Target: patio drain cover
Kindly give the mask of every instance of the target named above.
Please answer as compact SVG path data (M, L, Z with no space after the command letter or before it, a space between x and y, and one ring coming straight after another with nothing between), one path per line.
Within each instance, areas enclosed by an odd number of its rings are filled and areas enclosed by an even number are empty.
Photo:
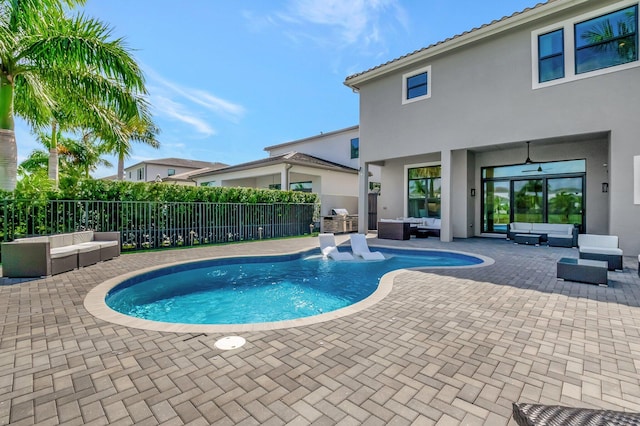
M227 336L216 341L214 345L217 348L221 350L230 350L238 348L243 346L246 342L245 338L238 336Z

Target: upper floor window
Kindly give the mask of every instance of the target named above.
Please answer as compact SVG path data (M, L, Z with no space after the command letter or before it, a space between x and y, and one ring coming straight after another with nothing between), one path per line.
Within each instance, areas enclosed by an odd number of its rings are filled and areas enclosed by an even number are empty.
M171 168L167 170L167 176L172 176L176 174L175 169L174 169Z
M638 0L621 0L609 6L583 14L532 32L532 62L533 66L532 83L534 89L640 66L637 51L638 35L637 31L638 15Z
M578 74L623 64L637 60L637 5L579 23L575 25L575 70Z
M429 98L431 95L431 66L427 66L403 75L403 79L402 102L403 104Z
M351 154L351 159L354 159L359 158L359 138L354 138L350 140Z
M544 82L564 77L564 31L561 29L538 36L539 73L539 82Z

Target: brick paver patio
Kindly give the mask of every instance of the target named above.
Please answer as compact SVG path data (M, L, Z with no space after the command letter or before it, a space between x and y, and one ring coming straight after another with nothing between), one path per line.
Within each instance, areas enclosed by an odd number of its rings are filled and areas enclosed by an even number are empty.
M609 273L609 288L556 280L556 261L562 257L577 257L577 249L519 246L504 240L472 239L441 243L433 238L388 244L448 249L477 253L494 258L496 264L480 268L405 272L396 277L392 291L384 300L361 312L324 323L295 328L239 334L248 341L240 350L220 351L213 344L225 334L179 334L140 330L107 323L88 314L82 303L88 291L105 280L136 269L177 261L224 255L277 253L317 246L315 237L149 253L129 254L101 264L44 279L18 281L0 278L0 424L137 424L296 425L515 424L511 418L511 402L524 401L640 412L640 284L635 257L625 257L625 271Z

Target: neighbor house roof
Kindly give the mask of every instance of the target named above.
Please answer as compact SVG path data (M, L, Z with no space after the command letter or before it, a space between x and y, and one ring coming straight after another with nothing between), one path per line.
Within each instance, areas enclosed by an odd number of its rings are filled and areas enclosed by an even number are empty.
M190 177L197 177L215 175L237 171L248 170L276 164L286 164L306 166L314 168L337 171L349 173L357 173L359 170L346 166L325 160L306 154L293 151L288 153L263 159L218 169L195 174Z
M332 131L326 133L322 132L318 135L296 140L270 146L264 148L265 151L269 151L287 146L309 141L325 137L333 136L334 135L359 129L359 125L356 125L333 131Z
M161 178L164 181L186 181L184 182L193 181L192 177L197 174L204 173L213 170L217 170L213 168L208 167L206 168L196 169L181 173Z
M125 167L128 169L135 168L143 164L149 164L170 166L190 168L196 169L211 168L216 168L227 167L228 165L223 163L217 162L211 162L187 159L177 158L163 158L161 159L154 159L142 161L131 166Z
M534 6L501 18L438 42L364 71L348 76L345 80L344 84L355 89L359 88L359 84L370 79L384 75L428 58L460 47L497 33L508 30L523 24L548 15L593 0L548 0Z

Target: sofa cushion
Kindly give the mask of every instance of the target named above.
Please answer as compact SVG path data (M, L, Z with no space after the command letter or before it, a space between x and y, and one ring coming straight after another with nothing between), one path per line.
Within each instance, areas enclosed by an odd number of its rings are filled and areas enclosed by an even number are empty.
M587 246L585 247L608 248L619 248L618 237L619 236L611 235L581 234L578 237L578 246L580 247Z
M548 236L548 238L565 239L573 239L573 235L569 234L555 234L549 233Z
M93 231L81 231L79 232L75 232L71 235L73 235L73 244L79 244L92 241L93 239Z
M50 249L50 255L52 259L56 259L66 257L77 254L78 252L78 248L79 247L70 245L71 246L65 246L61 247L53 248Z
M101 248L100 243L92 242L84 242L86 243L75 244L74 247L76 247L80 253L85 253L93 251L98 250Z
M522 222L512 222L510 225L510 229L512 232L521 233L530 233L532 229L532 224L527 222L528 223Z
M15 239L14 242L25 243L23 242L32 243L39 243L48 242L50 241L48 236L38 236L40 237L35 237L21 238Z
M584 246L580 246L579 252L584 253L602 254L609 255L618 255L622 256L623 254L622 249L609 247L598 247Z
M72 245L73 243L73 235L69 233L63 234L52 235L48 237L50 242L50 246L52 249L59 248Z
M441 227L441 219L435 218L426 218L424 222L424 226L429 227L427 228L440 229Z
M557 234L563 234L572 235L574 226L569 224L558 224L536 223L532 223L532 233Z

